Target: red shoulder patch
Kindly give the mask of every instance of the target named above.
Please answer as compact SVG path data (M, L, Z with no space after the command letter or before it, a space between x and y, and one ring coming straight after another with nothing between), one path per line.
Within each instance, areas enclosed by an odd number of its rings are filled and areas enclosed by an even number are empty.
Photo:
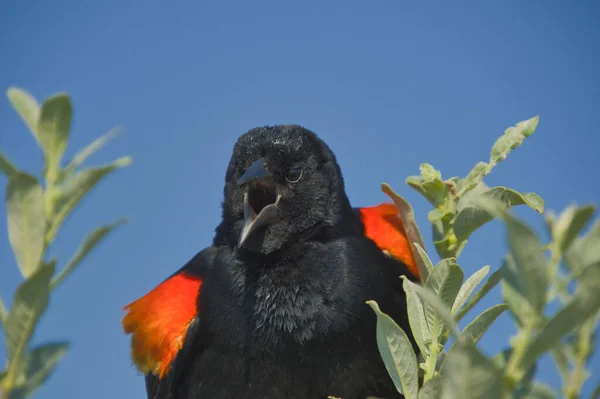
M420 279L420 275L417 264L411 250L404 226L396 207L391 203L382 203L376 206L359 208L361 219L365 227L365 235L375 242L380 249L406 264L411 274L418 279Z
M197 314L197 297L203 281L198 277L183 273L179 273L166 280L144 296L122 308L128 313L122 318L122 325L126 334L132 334L131 351L133 361L137 368L145 374L151 373L157 375L161 378L166 375L172 362L184 343L188 327Z

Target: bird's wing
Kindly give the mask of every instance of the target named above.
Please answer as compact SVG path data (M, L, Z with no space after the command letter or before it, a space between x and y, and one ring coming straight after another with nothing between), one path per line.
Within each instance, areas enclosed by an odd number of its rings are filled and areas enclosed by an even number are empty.
M369 207L354 208L362 220L365 230L365 235L373 241L383 251L389 255L405 264L415 279L420 280L420 273L408 239L402 219L395 205L391 203L382 203L378 205Z
M216 248L212 247L207 247L196 255L180 269L145 295L124 307L126 313L122 320L122 326L126 334L131 334L131 354L133 362L139 371L146 375L146 387L148 398L155 399L162 398L160 384L169 371L193 326L197 325L197 300L203 281L204 272L211 265Z

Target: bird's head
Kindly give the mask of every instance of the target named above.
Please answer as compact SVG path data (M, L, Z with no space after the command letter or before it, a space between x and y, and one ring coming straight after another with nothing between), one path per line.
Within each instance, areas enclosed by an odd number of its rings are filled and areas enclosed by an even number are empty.
M282 248L294 239L316 232L322 226L336 226L351 209L345 193L342 175L334 155L327 145L312 132L296 124L251 129L236 141L226 175L223 208L223 221L217 230L217 236L225 240L233 247L267 254Z

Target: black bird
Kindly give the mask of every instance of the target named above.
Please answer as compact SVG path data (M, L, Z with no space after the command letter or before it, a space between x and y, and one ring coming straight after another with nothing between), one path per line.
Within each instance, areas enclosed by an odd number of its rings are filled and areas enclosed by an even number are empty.
M375 314L365 302L373 299L410 335L401 275L416 279L397 257L392 256L367 233L361 213L352 207L345 192L341 170L331 149L311 131L295 124L251 129L237 140L226 172L221 222L218 226L212 245L202 250L178 271L145 296L127 306L123 324L125 332L132 335L132 355L134 363L145 374L148 398L163 399L275 398L280 399L341 397L347 399L368 397L400 398L377 350Z

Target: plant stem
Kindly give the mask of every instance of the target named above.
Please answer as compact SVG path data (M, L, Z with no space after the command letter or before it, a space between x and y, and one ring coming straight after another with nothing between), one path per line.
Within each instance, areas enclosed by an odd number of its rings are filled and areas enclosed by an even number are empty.
M437 358L439 351L439 345L437 340L433 340L429 348L430 350L430 355L426 362L426 367L423 384L425 383L434 377L435 373L435 367L437 362Z
M596 320L595 316L582 325L577 335L578 341L574 367L569 383L565 387L565 397L568 399L578 399L580 396L580 391L585 379L585 363L591 352L591 347L590 343Z
M515 341L516 344L510 357L505 374L509 385L510 391L522 380L525 372L521 368L521 362L532 336L533 330L530 322L519 332Z

